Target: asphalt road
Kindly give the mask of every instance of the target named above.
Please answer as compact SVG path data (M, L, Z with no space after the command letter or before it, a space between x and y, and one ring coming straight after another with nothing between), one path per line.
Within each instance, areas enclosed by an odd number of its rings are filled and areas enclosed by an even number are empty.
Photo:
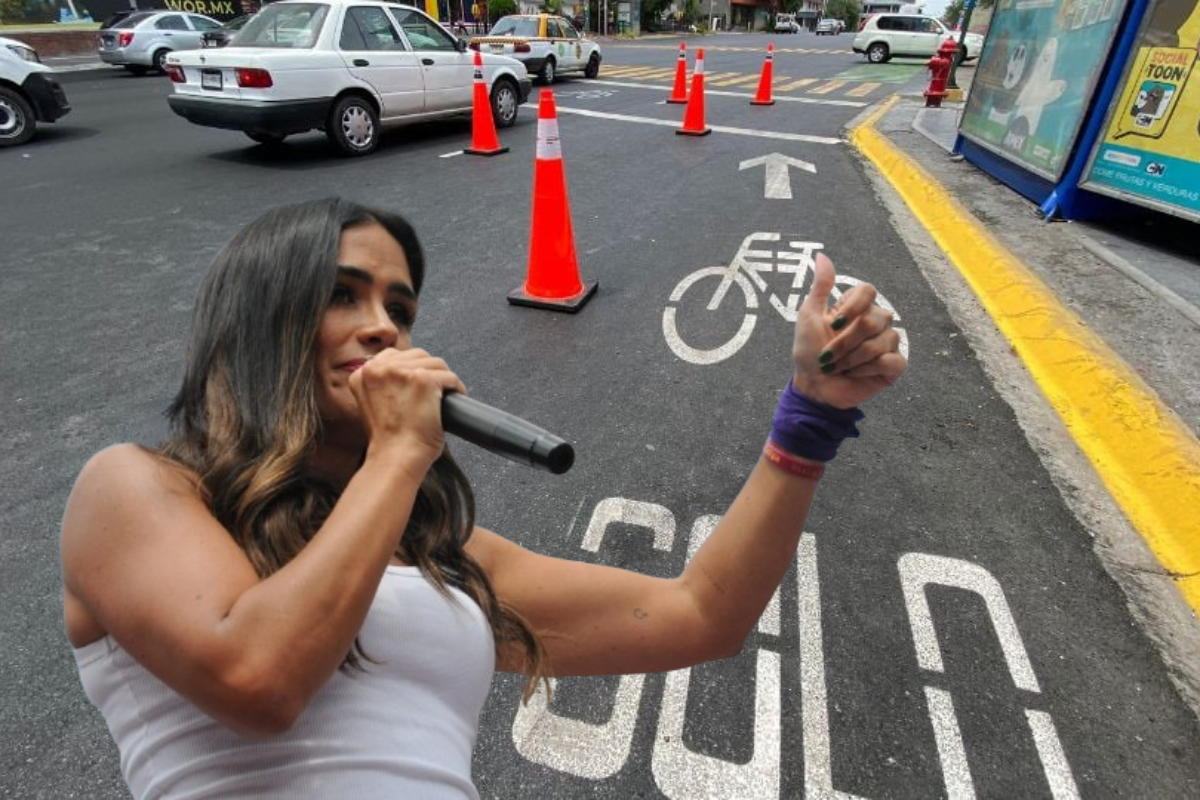
M533 472L462 445L454 448L477 490L480 523L542 552L667 575L676 573L736 492L757 458L790 366L787 306L803 295L806 258L823 249L844 277L876 283L906 333L912 367L899 385L867 406L862 438L848 443L822 482L796 564L740 657L676 673L560 681L553 701L519 708L519 679L499 675L482 718L474 775L484 797L952 797L1200 796L1200 730L1094 554L1089 529L1073 516L985 370L918 269L854 155L840 139L846 122L919 71L913 64L871 68L848 51L849 38L776 37L776 106L749 107L767 36L713 36L690 42L707 48L709 138L674 136L683 109L665 104L677 42L646 39L606 46L601 81L562 80L555 88L580 268L601 289L576 317L511 307L504 296L524 280L536 114L531 107L500 137L510 153L486 160L454 154L470 142L468 121L393 130L369 159L341 159L319 133L297 137L279 151L257 146L235 133L197 128L170 114L165 81L103 70L64 77L74 112L26 147L0 152L3 283L0 288L2 503L0 578L6 612L0 620L0 786L5 797L124 797L115 748L81 690L61 624L58 522L74 477L89 455L112 442L157 440L164 431L160 415L176 385L193 296L206 264L241 225L273 205L335 194L398 210L412 218L430 259L416 342L448 359L477 398L533 420L576 443L577 465L563 477ZM789 172L790 198L771 197L766 166L741 166L773 152L808 163ZM728 273L731 284L716 310L706 308Z

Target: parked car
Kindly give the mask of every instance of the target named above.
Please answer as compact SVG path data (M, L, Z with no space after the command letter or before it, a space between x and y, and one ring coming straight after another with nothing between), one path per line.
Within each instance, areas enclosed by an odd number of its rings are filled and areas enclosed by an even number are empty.
M795 34L800 32L801 26L797 21L792 13L781 13L776 15L774 26L774 31L778 33Z
M152 68L164 73L166 56L171 51L197 49L201 47L201 34L221 28L221 23L209 17L197 14L171 11L145 11L132 14L119 21L113 27L100 30L99 38L99 56L106 63L122 66L133 74L143 74Z
M873 15L856 35L852 45L852 51L866 55L868 61L875 63L884 63L894 56L928 57L935 54L943 41L955 35L936 18L922 15L882 13ZM983 43L983 37L974 33L966 33L962 47L962 61L969 61L979 57Z
M201 37L201 46L206 48L213 47L222 47L228 45L233 37L246 23L252 15L247 14L235 17L225 22L217 29L204 32Z
M816 35L837 35L841 31L841 26L838 20L828 18L818 20L815 30Z
M470 47L475 50L512 57L524 63L529 74L537 77L546 85L552 84L559 73L582 72L586 78L596 78L599 74L602 57L599 44L580 34L567 18L549 14L511 15L501 17L486 35L470 38Z
M356 156L372 153L379 145L381 128L472 112L475 54L439 24L415 8L377 0L280 0L264 7L247 22L231 46L169 53L166 67L175 92L167 99L173 111L194 124L244 132L252 141L275 146L290 135L319 129L345 154ZM497 127L514 125L520 104L527 99L533 83L521 61L482 52L482 72Z
M38 122L53 122L68 113L71 109L63 89L54 77L52 68L42 64L36 50L15 39L0 37L0 147L24 144L34 136Z

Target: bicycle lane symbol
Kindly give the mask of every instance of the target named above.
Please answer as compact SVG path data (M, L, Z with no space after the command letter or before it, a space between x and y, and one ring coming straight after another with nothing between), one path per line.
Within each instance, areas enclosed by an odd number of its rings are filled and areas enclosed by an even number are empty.
M693 285L707 278L720 277L720 281L706 307L706 311L716 311L735 283L747 309L738 329L729 340L715 347L703 349L688 344L678 330L677 305L666 305L663 314L663 333L669 347L680 358L696 365L711 365L731 357L747 343L757 324L760 293L766 294L770 305L789 323L794 323L804 296L801 292L813 271L816 253L823 249L822 243L801 240L799 235L757 231L747 236L729 265L700 268L686 276L676 285L669 298L669 303L678 304ZM769 289L763 273L792 273L791 292L783 299ZM838 274L831 295L835 302L846 291L862 283L859 278ZM883 294L878 293L875 303L893 314L895 323L902 318ZM893 326L900 338L899 348L902 355L908 357L908 337L905 329Z

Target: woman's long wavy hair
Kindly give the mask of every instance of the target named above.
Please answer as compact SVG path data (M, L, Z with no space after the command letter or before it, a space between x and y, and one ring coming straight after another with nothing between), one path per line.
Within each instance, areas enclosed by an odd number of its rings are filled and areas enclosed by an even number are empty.
M424 254L413 229L401 216L334 198L277 208L244 227L218 254L202 282L195 308L182 386L167 411L172 430L160 453L196 472L212 512L247 555L261 578L271 575L297 555L322 525L338 498L339 490L308 467L323 430L315 395L316 340L319 326L334 290L340 238L346 228L378 222L397 240L406 255L415 291L420 293L425 271ZM426 474L395 555L418 568L448 597L450 585L462 591L483 609L498 645L525 653L528 697L545 671L544 652L539 638L516 610L499 601L486 573L464 549L474 527L475 505L469 482L447 449ZM361 668L360 656L370 660L356 641L342 668Z

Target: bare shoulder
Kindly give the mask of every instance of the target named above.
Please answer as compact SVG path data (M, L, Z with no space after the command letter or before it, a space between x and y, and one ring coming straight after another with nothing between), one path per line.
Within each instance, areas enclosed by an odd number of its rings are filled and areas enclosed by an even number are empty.
M76 482L73 494L97 492L119 492L123 490L155 488L167 491L192 493L199 497L199 482L196 476L187 469L156 452L136 444L125 443L109 447L94 455L85 465Z
M87 462L78 477L68 500L62 531L64 548L74 545L80 537L103 530L126 514L146 513L160 503L201 503L199 482L192 473L155 452L135 444L120 444L102 450Z
M220 526L203 498L197 475L158 453L136 445L124 444L107 448L90 459L76 481L63 516L60 545L66 620L69 638L77 646L112 631L112 621L134 607L154 606L167 596L172 578L162 578L164 586L150 585L155 576L179 576L183 564L205 564L226 576L247 573L252 581L253 570L228 533Z

